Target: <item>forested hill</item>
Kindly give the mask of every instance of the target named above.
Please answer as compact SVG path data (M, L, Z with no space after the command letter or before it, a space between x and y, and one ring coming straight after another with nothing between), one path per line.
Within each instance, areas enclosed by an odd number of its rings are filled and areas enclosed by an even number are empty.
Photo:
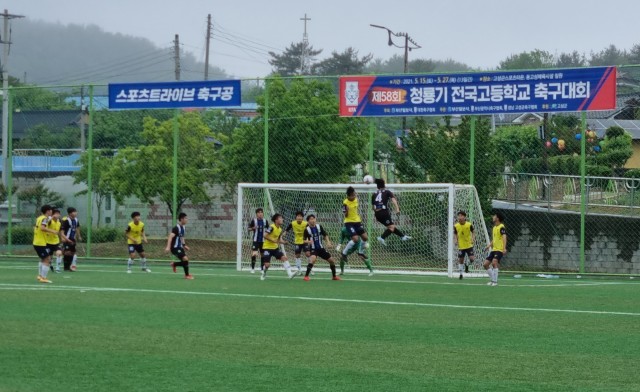
M173 34L167 34L167 46L159 47L147 39L106 32L94 25L65 25L45 22L37 20L22 19L12 24L12 44L9 62L10 74L23 81L26 72L27 83L52 85L90 83L103 83L121 81L151 81L174 80ZM197 61L194 55L185 50L184 45L181 49L181 80L203 79L204 64ZM209 73L211 79L229 77L223 70L211 67Z

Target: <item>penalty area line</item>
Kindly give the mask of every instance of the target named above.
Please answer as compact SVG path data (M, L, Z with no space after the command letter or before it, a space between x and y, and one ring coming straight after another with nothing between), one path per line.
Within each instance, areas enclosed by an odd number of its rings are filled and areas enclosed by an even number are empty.
M378 305L423 307L434 308L510 311L523 312L534 312L580 314L640 317L640 313L590 310L563 309L495 306L481 305L467 305L409 302L353 299L322 297L291 296L212 292L150 289L126 288L100 287L72 286L57 287L53 286L8 284L0 284L0 290L19 290L30 291L37 290L62 291L77 290L83 292L121 292L165 294L223 297L250 298L305 301L316 302L351 303Z

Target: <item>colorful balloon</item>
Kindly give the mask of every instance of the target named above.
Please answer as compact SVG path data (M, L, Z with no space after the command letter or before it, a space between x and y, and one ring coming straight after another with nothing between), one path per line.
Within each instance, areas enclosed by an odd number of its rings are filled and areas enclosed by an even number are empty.
M554 144L556 144L558 141L559 140L555 137L551 139L551 142Z
M601 151L601 147L598 145L597 145L593 147L593 149L595 152L599 152Z
M575 135L576 140L581 140L582 136L579 132L578 134Z
M546 141L545 145L546 145L547 148L550 148L552 146L552 142L550 141Z

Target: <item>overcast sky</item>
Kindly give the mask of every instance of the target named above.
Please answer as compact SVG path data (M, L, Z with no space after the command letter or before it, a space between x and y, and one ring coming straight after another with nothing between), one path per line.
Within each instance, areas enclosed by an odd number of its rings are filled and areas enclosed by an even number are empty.
M31 19L62 23L95 24L107 31L145 37L162 47L168 47L177 32L185 49L194 53L198 59L203 59L207 14L212 14L216 29L212 43L211 63L238 77L264 76L269 70L267 50L282 50L291 43L302 39L303 23L300 19L306 13L311 19L308 25L309 40L314 47L325 49L325 54L351 46L360 50L361 54L372 53L377 58L387 58L396 53L402 54L402 50L388 47L385 32L369 27L370 23L384 25L395 31L406 31L423 49L411 52L410 56L439 59L451 58L479 68L492 68L508 55L537 48L554 53L575 50L588 54L592 50L598 51L612 43L625 50L640 42L637 25L640 12L639 0L423 0L399 1L366 0L276 1L254 0L235 1L191 0L4 0L3 5L9 12L24 15ZM14 42L19 45L19 37L14 37Z

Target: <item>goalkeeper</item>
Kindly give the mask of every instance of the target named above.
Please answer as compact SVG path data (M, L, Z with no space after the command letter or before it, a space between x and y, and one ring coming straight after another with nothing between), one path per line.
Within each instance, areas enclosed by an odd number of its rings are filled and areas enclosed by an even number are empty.
M340 275L344 275L344 268L346 261L348 263L347 256L357 251L358 255L370 271L369 276L373 276L373 269L370 261L365 254L364 251L361 239L358 239L354 246L348 250L346 255L343 254L340 260ZM340 253L343 244L351 240L351 235L346 227L342 227L341 232L340 239L336 249Z

